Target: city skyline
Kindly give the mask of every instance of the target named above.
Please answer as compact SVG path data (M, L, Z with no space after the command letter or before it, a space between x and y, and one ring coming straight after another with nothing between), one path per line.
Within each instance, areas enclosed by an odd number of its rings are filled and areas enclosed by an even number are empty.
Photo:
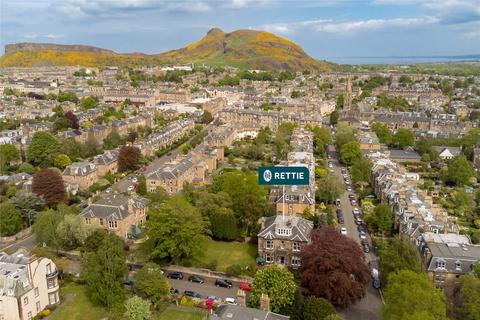
M25 42L43 42L69 44L87 44L122 52L158 53L182 47L201 38L211 27L218 27L227 32L239 29L252 29L269 31L292 40L302 46L308 54L318 59L337 60L348 57L448 56L476 54L480 53L480 1L476 0L401 0L397 1L387 0L292 1L268 0L255 1L245 0L218 1L206 0L200 1L120 0L116 1L96 0L91 1L75 0L39 0L33 1L3 1L1 10L2 48L6 43Z

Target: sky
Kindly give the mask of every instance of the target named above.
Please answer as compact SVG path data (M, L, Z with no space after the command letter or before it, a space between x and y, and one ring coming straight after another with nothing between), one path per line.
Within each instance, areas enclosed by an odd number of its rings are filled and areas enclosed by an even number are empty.
M0 44L2 48L6 43L27 42L43 42L67 44L87 44L122 52L158 53L184 46L201 38L211 27L218 27L227 32L239 29L252 29L269 31L287 38L299 44L313 57L335 61L337 58L350 57L432 56L480 54L480 0L232 0L6 0L0 0Z

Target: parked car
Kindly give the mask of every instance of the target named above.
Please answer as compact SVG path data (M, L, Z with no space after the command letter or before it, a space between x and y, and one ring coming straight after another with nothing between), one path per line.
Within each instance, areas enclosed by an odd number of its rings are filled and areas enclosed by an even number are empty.
M245 291L251 291L251 284L246 282L241 284L240 285L240 289L244 290Z
M352 211L354 215L356 215L360 214L360 211L356 206Z
M201 298L201 294L200 293L188 290L185 290L184 293L185 296L189 297L196 298L200 299Z
M372 277L378 277L378 271L379 267L377 261L375 260L371 260L368 262L368 266L370 267L372 273Z
M363 239L360 241L362 245L367 244L369 244L368 241L369 240Z
M106 193L111 193L112 192L112 188L110 187L105 190Z
M372 284L373 288L378 289L382 288L381 287L381 282L379 278L377 277L373 278L372 279Z
M131 185L126 189L130 192L132 191L136 188L132 185Z
M210 296L208 296L207 299L211 299L219 303L222 303L223 301L223 299L219 297L212 295Z
M367 233L365 232L367 231L365 226L363 223L359 225L358 226L357 228L359 232L363 232Z
M238 304L236 300L236 299L228 297L226 299L225 297L225 302L228 304L232 305L236 305Z
M137 177L133 177L132 180L133 183L137 183L138 181Z
M182 280L183 278L183 273L181 272L170 272L167 274L167 278L169 278L178 280Z
M172 288L170 290L171 294L179 294L179 293L178 289Z
M340 229L342 235L347 235L347 231L346 227L342 227L341 230Z
M359 225L363 224L363 220L359 217L357 216L355 220L355 222L358 226Z
M125 285L132 286L134 285L134 281L130 279L126 279L122 281L122 284Z
M363 244L362 245L363 250L365 253L369 253L370 251L370 247L368 243L365 243Z
M351 190L353 189L349 186L345 189L349 192L353 191Z
M205 281L202 277L195 275L191 275L188 279L189 282L191 282L203 284Z
M215 286L220 287L228 288L232 288L233 285L232 282L229 281L225 279L216 279L215 284Z
M362 231L360 231L359 234L360 239L366 239L366 232Z
M356 206L357 202L354 198L353 200L352 198L351 203L352 206Z

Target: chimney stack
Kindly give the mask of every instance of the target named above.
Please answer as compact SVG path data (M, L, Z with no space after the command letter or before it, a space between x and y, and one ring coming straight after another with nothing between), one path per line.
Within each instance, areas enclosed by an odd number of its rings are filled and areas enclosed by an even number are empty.
M238 304L245 307L246 305L246 295L244 290L240 289L238 290L237 291L237 298Z
M270 311L269 304L269 302L270 300L268 295L262 293L260 299L260 309L264 311Z

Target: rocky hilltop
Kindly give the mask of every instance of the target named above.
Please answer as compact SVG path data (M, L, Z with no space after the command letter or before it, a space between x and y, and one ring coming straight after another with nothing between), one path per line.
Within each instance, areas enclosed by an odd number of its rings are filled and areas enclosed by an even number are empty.
M149 55L139 53L125 54L115 53L114 51L91 46L36 43L27 43L9 44L5 46L5 53L0 59L0 66L5 67L21 66L56 65L62 66L77 65L99 67L107 65L128 66L174 64L181 63L193 63L217 66L233 66L241 68L258 69L282 69L295 71L309 69L307 70L330 71L335 65L331 63L317 60L311 57L298 45L291 41L268 32L251 30L239 30L227 33L218 28L212 28L202 39L183 48L162 53Z

